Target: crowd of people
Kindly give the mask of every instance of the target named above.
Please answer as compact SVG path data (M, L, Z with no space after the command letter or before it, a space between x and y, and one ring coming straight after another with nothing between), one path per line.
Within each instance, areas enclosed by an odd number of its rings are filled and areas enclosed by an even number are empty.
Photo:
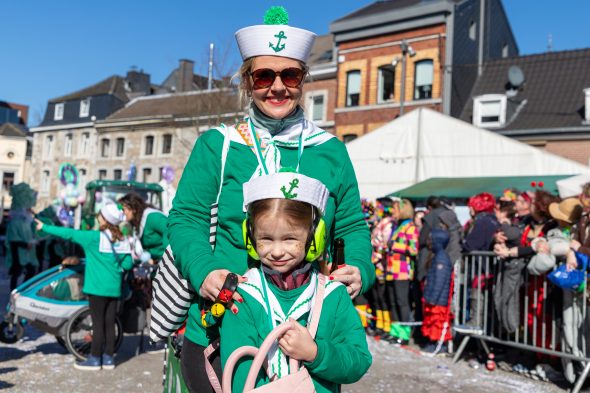
M580 259L590 255L589 213L590 209L590 183L583 186L579 196L562 199L542 188L526 190L507 189L497 198L486 192L475 195L467 201L471 217L464 225L460 224L452 206L434 195L426 200L425 206L415 209L410 200L395 198L380 198L374 203L363 201L363 209L372 234L373 262L377 278L375 285L363 298L357 300L357 308L363 317L367 334L393 343L407 344L411 337L427 352L444 351L444 343L452 339L451 330L454 317L451 303L454 285L467 285L467 309L460 312L467 325L457 329L482 328L485 318L495 318L505 333L514 334L519 328L522 303L527 309L529 331L536 329L534 346L581 355L578 335L563 334L561 344L550 346L551 322L541 320L554 317L563 318L563 332L575 324L581 328L583 318L576 319L573 315L582 315L583 290L585 282L572 283L550 277L546 285L547 275L561 267L566 273L580 268ZM466 268L466 258L461 265L467 277L464 283L454 282L453 264L470 253L483 251L499 260L496 275L490 267L478 266L474 258ZM483 289L494 290L492 311L485 314ZM558 297L564 309L557 315L550 314L545 304ZM572 383L576 375L570 361L564 361L564 374ZM523 303L525 292L529 301ZM528 282L524 283L525 271Z

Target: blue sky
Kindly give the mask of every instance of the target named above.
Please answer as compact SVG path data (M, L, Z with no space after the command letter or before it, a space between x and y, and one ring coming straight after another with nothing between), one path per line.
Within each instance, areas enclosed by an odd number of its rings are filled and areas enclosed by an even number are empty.
M202 0L97 0L93 1L55 0L20 0L16 1L2 1L0 5L2 46L0 58L0 99L30 106L29 125L36 125L43 114L47 100L91 85L114 74L124 75L133 65L149 73L154 83L160 83L177 65L180 58L195 60L195 72L205 74L209 43L213 42L217 47L216 55L220 72L227 74L236 70L240 63L232 34L239 28L261 22L265 10L272 5L281 4L289 11L291 24L322 34L328 33L329 23L373 1L369 0L348 1L320 0L284 0L280 2L264 0L239 1L235 0L206 1ZM590 10L590 0L502 0L522 55L546 51L548 34L552 35L554 51L590 47L590 25L587 21Z

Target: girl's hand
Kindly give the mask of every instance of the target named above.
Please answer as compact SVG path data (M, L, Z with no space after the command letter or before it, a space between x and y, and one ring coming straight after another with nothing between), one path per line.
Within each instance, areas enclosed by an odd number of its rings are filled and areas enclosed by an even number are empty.
M217 297L223 286L227 275L232 272L226 269L218 269L220 270L215 270L209 273L203 282L199 290L199 294L204 298L214 301ZM233 295L233 300L242 303L243 299L236 290ZM238 311L238 308L233 301L230 309L236 315ZM238 274L238 283L246 282L248 279Z
M339 281L345 285L349 295L353 299L359 294L362 288L362 281L360 271L358 267L347 265L343 265L332 273L329 278L332 280Z
M571 240L570 243L570 248L575 249L573 250L578 251L581 246L581 243L579 241L575 240Z
M38 231L42 230L44 223L38 219L34 218L36 225L36 230Z
M290 318L288 322L291 326L281 338L278 343L282 351L289 357L299 361L313 362L317 356L317 352L318 350L317 345L312 337L306 327L304 327L292 318Z

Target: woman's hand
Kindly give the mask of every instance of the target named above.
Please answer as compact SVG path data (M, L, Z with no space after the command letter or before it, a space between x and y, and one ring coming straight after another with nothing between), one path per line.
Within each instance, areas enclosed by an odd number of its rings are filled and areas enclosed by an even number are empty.
M74 256L69 256L65 258L64 258L61 263L63 265L77 265L80 263L80 259L78 257Z
M214 301L219 294L222 288L226 278L230 271L226 269L218 269L220 270L215 270L209 273L203 282L199 290L199 294L204 298ZM242 303L243 299L236 290L233 295L233 300ZM232 301L231 310L234 314L237 314L238 310L237 306ZM238 274L238 283L246 282L248 279Z
M358 296L362 288L362 281L360 271L358 267L347 265L342 265L330 275L330 279L341 282L345 285L349 295L353 299Z
M291 326L281 338L278 343L282 351L289 357L299 361L313 362L317 356L317 352L318 350L317 345L306 327L304 327L292 318L290 318L288 322Z
M34 219L36 224L36 229L37 231L41 231L43 227L44 223L38 219Z

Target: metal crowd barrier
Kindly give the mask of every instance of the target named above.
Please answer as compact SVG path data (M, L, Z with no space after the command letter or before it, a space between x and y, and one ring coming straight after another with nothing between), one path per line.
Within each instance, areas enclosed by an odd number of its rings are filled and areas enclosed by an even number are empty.
M454 333L464 335L452 361L457 362L470 339L474 338L480 341L485 351L489 353L486 342L496 343L524 350L558 357L566 361L564 366L577 371L577 377L572 392L578 393L590 371L590 359L586 345L590 345L588 334L590 323L587 313L587 295L585 290L581 293L575 293L556 287L547 280L545 275L538 276L529 273L526 267L529 259L522 259L518 262L512 262L499 259L491 252L474 252L464 255L462 260L455 262L455 284L453 298L454 324ZM517 279L513 302L501 313L502 307L496 307L498 293L502 293L502 286ZM500 300L501 305L509 304L509 289ZM520 277L515 272L521 267ZM510 272L510 263L514 269Z

